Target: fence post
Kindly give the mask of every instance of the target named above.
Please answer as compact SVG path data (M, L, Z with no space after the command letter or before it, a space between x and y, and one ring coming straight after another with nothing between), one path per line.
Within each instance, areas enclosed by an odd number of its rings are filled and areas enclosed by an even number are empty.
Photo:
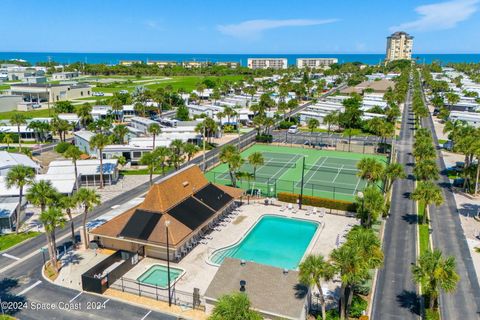
M122 293L123 291L124 293L124 284L123 277L121 277Z
M138 284L139 296L141 296L141 286L139 281Z
M336 187L334 185L333 188L333 199L335 200Z
M158 300L158 285L155 285L156 293L155 291L156 297L157 302Z

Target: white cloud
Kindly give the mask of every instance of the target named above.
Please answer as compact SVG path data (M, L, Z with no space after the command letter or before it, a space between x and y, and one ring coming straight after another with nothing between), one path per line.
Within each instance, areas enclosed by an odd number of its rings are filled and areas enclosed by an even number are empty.
M443 30L453 28L460 22L466 20L477 11L477 5L480 0L455 0L450 1L419 6L414 9L420 16L417 20L403 23L397 26L394 26L389 29L392 31L404 30L409 31L424 31Z
M162 30L163 29L160 24L156 21L152 20L148 20L144 22L145 26L150 29L158 30Z
M295 27L310 26L326 24L332 23L337 21L337 19L314 20L312 19L297 19L275 20L260 19L258 20L249 20L236 24L222 25L218 25L217 28L221 33L231 36L240 38L251 37L255 38L260 36L263 31L284 27Z

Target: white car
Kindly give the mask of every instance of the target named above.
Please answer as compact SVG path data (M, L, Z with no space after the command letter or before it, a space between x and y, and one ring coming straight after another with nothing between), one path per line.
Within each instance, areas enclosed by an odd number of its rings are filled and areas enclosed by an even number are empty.
M102 92L93 92L92 95L95 96L104 96L104 93Z
M129 93L128 90L121 90L120 89L119 94L128 94Z
M298 127L296 125L292 125L288 130L288 133L291 134L296 134L298 131Z

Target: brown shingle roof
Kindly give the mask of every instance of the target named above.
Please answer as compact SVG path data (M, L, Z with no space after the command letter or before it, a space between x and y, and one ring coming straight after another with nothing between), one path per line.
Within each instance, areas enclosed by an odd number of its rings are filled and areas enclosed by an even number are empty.
M197 165L187 168L168 178L152 186L140 208L147 210L164 212L209 183Z
M172 208L205 186L209 183L201 171L198 166L190 166L162 180L157 184L153 185L147 194L143 203L119 215L100 226L90 231L91 234L109 237L116 238L127 224L137 208L158 213L161 217L148 238L148 242L155 244L166 244L165 221L170 220L169 235L169 243L174 246L179 244L183 241L194 231L168 213L168 210ZM234 198L237 198L244 192L240 189L222 186L217 186Z

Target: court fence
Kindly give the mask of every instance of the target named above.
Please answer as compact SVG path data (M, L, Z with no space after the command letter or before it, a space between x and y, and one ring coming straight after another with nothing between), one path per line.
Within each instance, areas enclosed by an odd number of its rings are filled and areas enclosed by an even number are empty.
M301 193L301 181L297 181L282 179L270 178L258 176L254 179L252 176L249 180L243 179L238 179L237 185L243 189L247 190L247 194L264 196L269 197L274 197L280 192L297 193ZM303 188L303 194L306 195L328 198L335 200L343 200L350 201L355 200L356 186L349 187L347 186L343 187L330 183L304 183ZM207 173L207 177L210 178L213 183L226 184L230 184L230 179L228 173L211 171Z
M385 155L390 153L391 146L390 143L383 143L379 137L373 136L355 136L350 139L337 134L301 132L294 134L288 134L287 132L277 131L273 131L273 143L275 144L295 146L302 146L306 148L316 148L328 150L340 151L367 154Z
M144 283L124 277L122 277L111 285L110 288L124 292L165 302L169 302L169 293L167 288L152 285ZM200 293L199 289L195 288L194 289L193 293L177 290L174 284L171 288L171 295L170 295L172 304L193 309L205 310L205 302L204 298Z

